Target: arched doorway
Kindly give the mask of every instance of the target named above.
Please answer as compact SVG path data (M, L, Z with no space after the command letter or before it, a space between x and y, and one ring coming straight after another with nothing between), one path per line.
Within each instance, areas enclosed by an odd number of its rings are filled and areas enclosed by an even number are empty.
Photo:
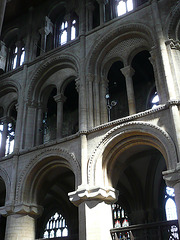
M2 178L0 176L0 207L4 206L5 205L6 189L5 184ZM7 219L0 214L0 239L4 240L5 236L6 220Z

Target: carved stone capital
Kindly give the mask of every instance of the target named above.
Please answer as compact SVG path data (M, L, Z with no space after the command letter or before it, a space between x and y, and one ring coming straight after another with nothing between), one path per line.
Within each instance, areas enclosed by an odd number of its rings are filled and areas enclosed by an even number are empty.
M81 203L85 201L94 200L104 201L108 203L111 203L117 201L118 191L111 187L107 188L93 186L89 187L91 186L82 187L80 186L77 190L68 194L70 200L73 204L77 206Z
M178 163L176 169L164 171L163 174L163 178L166 182L167 186L172 187L173 187L178 183L180 183L180 163Z
M76 78L75 80L75 84L77 92L79 92L80 84L80 78Z
M176 41L172 39L167 40L165 43L167 46L169 45L171 49L179 50L180 52L180 41Z
M43 207L38 205L23 204L22 202L22 204L14 205L6 205L2 207L0 207L0 214L4 216L12 215L17 214L24 215L28 215L35 218L40 216L41 215L43 211Z
M65 102L67 98L61 93L59 95L58 93L55 97L54 95L54 101L55 99L56 103L60 102L64 103Z
M120 70L122 73L126 78L131 77L133 76L135 71L134 70L131 66L127 66L125 67L120 69Z

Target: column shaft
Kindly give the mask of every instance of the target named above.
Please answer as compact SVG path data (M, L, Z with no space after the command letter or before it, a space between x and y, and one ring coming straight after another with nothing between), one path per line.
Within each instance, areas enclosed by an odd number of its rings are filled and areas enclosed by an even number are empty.
M135 114L136 112L135 100L133 84L132 77L133 73L134 75L134 70L130 67L132 66L127 66L123 68L122 67L121 71L125 77L126 81L126 85L128 101L129 111L129 115Z
M5 11L6 5L6 1L8 0L1 0L0 3L0 35L1 37L1 32L4 18Z
M79 220L80 218L79 227L79 240L85 240L83 239L90 240L102 240L106 239L107 240L111 240L110 231L111 228L113 228L112 217L111 205L104 203L106 202L102 202L95 200L90 200L92 201L87 201L80 204L79 207Z
M2 135L1 145L0 152L0 157L1 157L5 156L6 146L6 142L8 130L8 125L7 121L4 121Z
M9 215L7 218L6 229L5 240L21 240L19 239L28 240L34 240L35 238L35 219L27 215L14 214L16 215Z

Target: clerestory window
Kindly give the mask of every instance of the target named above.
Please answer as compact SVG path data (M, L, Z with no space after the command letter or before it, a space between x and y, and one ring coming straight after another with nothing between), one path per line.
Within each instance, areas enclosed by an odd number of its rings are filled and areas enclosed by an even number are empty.
M68 22L66 21L64 22L62 22L60 29L60 34L59 39L60 37L59 41L59 45L63 45L63 44L67 43L67 34Z
M63 45L70 41L75 39L78 35L78 16L75 14L70 15L72 16L68 16L68 20L62 20L62 19L57 21L56 24L57 27L55 28L57 29L56 33L56 37L57 41L55 45L58 47L58 46Z
M117 15L120 16L128 12L133 10L133 0L120 0L117 6Z
M9 63L9 68L8 66L9 70L11 70L17 68L17 67L22 65L24 63L25 57L25 50L24 46L16 47L18 46L13 46L13 48L12 46L10 50Z
M65 237L69 236L68 235L68 228L65 220L62 215L56 212L48 221L45 228L43 237L46 238Z

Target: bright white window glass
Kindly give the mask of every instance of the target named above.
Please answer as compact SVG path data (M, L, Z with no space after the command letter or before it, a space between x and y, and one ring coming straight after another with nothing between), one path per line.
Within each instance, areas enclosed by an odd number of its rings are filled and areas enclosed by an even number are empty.
M68 236L68 232L67 228L64 228L63 231L62 236L64 237Z
M45 231L43 238L44 236L44 238L48 238L48 231Z
M13 69L15 69L17 64L17 55L16 55L13 60Z
M22 48L22 52L20 60L20 66L24 63L25 57L25 50L26 49Z
M168 198L166 202L165 208L166 212L166 216L167 220L177 220L177 213L175 201L170 197L174 197L175 196L174 191L174 189L169 187L166 187L166 195L167 193L166 197Z
M127 0L127 8L128 12L133 10L133 0Z
M50 234L50 238L54 238L54 230L51 230Z
M166 208L165 206L166 210L166 216L167 220L175 220L177 219L177 215L175 202L171 199L169 198L166 203Z
M68 25L67 20L64 24L64 21L61 26L61 42L60 40L62 46L64 44L67 42L67 29Z
M71 28L71 40L74 40L76 35L76 29L73 25Z
M152 109L153 109L159 105L159 95L158 97L157 92L155 92L154 97L153 97L151 102L152 104Z
M56 237L61 237L61 232L59 228L56 233Z
M126 13L126 3L124 1L120 1L117 7L118 16L120 16Z

